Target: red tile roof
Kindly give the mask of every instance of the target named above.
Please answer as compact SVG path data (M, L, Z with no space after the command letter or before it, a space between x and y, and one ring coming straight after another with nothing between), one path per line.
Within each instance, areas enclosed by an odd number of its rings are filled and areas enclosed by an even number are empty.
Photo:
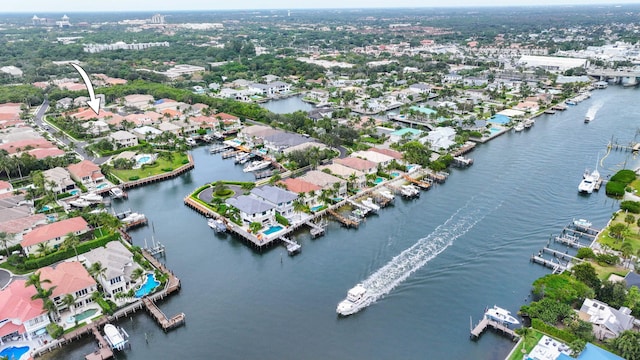
M403 157L402 153L391 149L387 149L375 148L373 147L368 150L371 151L376 152L382 154L392 157L397 160L401 160L404 158Z
M55 157L64 155L66 153L62 150L57 148L49 148L47 149L34 149L27 152L31 155L32 155L38 159L43 159L47 157Z
M345 158L339 159L334 159L334 162L358 170L363 171L367 171L373 168L377 168L377 164L373 162L366 160L358 158L352 157Z
M55 268L51 267L45 267L40 270L40 279L49 279L52 283L43 283L43 288L48 289L53 286L55 287L52 293L52 297L62 296L67 294L71 294L75 296L75 292L96 285L96 281L90 276L88 272L80 262L76 261L59 263Z
M33 148L40 148L45 149L56 148L56 146L49 141L43 138L37 138L35 139L27 139L5 143L0 145L0 149L6 150L10 154L16 153L16 152L25 150L25 147L29 146Z
M17 279L0 292L0 319L18 319L23 323L37 317L45 312L42 307L44 302L41 299L31 300L31 297L36 294L36 290L34 286L29 286L25 287L26 280L21 279ZM0 336L8 335L12 332L17 330L17 328L7 327L8 324L4 324L0 329ZM20 329L24 332L24 328Z
M78 178L84 178L82 177L92 176L96 172L100 172L101 175L100 167L92 162L88 160L84 160L76 164L72 164L67 167L67 170L74 176Z
M21 242L22 247L27 247L60 237L62 237L71 232L83 231L89 229L88 223L81 217L74 217L76 218L67 219L49 224L38 227L23 236L23 240Z
M227 120L232 120L236 121L240 119L238 117L225 113L221 112L214 115L212 116L215 118L219 118L224 121Z
M91 109L87 107L83 107L78 109L78 111L71 113L67 113L70 117L81 120L98 119L104 119L108 117L113 117L118 114L107 111L100 109L98 115Z
M314 191L318 191L322 189L321 187L315 184L302 180L295 178L288 178L280 182L285 184L286 188L290 191L298 193Z

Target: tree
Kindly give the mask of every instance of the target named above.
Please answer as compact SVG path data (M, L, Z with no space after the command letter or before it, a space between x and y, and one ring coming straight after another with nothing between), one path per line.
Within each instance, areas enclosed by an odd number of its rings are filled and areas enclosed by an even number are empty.
M132 271L131 276L131 280L135 281L142 277L144 273L144 271L142 268L138 267Z
M618 239L618 240L623 238L623 235L624 231L628 228L623 224L621 223L617 223L609 227L610 233L610 234L613 238Z
M48 244L48 242L42 242L37 245L36 252L37 252L39 256L44 256L48 254L51 250L51 249Z
M611 339L609 343L616 354L626 359L640 359L640 333L632 330L625 330L616 338Z
M47 279L40 279L41 274L39 273L41 272L36 272L29 275L25 283L25 287L31 286L35 287L37 292L41 291L42 287L42 283L51 283L51 281Z
M623 305L626 298L626 287L624 282L613 282L608 280L602 281L602 285L597 291L597 299L607 304L612 307L617 308Z
M98 280L101 278L105 280L106 280L106 274L107 268L103 267L100 261L98 261L90 265L88 271L91 276Z
M64 304L68 309L73 311L73 315L75 315L75 304L76 300L74 296L71 294L66 294L62 299L62 304Z
M586 345L586 341L585 341L581 339L576 339L569 344L569 348L571 349L571 354L573 357L577 357L584 349Z
M628 229L630 225L634 223L636 221L635 217L631 214L627 214L624 219L624 221L627 225L627 229Z
M76 261L79 261L78 255L77 248L80 242L80 239L78 235L72 232L70 232L65 236L65 240L63 242L63 247L68 248L73 248L76 256Z
M573 266L572 268L572 272L575 278L583 282L593 289L596 290L600 288L601 283L594 268L590 263L586 262L581 263Z
M5 250L8 258L9 256L9 243L14 239L15 235L15 234L10 233L6 232L0 232L0 243Z
M262 223L258 222L251 222L249 226L250 231L255 234L260 231L263 227Z

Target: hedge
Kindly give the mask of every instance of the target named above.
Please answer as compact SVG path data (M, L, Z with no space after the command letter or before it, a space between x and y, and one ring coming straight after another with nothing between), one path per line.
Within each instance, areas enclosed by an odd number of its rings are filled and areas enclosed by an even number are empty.
M634 201L622 201L620 205L620 209L623 210L636 214L640 214L640 202Z
M557 328L553 326L549 325L545 323L541 320L536 318L532 318L532 324L531 322L533 328L563 341L567 343L571 343L579 338L571 333Z
M64 249L61 249L51 254L39 258L29 259L25 261L25 268L29 270L44 267L75 256L75 250L72 248L68 248ZM109 242L119 239L120 235L117 233L112 233L114 234L107 235L97 239L80 243L76 248L78 254L82 254L96 248L105 246Z
M289 224L289 221L285 217L278 213L276 213L275 216L276 221L280 224L286 226L290 225Z
M611 180L606 183L606 193L607 195L616 196L623 196L625 192L625 190L626 184L619 182Z
M624 169L619 171L610 178L610 181L624 183L625 185L630 183L636 179L636 175L634 171L628 169Z

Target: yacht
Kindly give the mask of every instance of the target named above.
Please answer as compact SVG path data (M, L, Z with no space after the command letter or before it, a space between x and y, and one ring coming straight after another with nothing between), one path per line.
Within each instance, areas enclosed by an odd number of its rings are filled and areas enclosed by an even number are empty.
M594 169L594 171L588 174L585 173L583 176L583 180L579 183L578 189L580 193L586 193L591 194L594 190L596 185L600 179L600 175L598 171Z
M106 324L104 327L104 331L105 339L111 348L117 350L123 350L128 342L128 335L123 329L119 329L115 326L111 324Z
M519 321L513 316L511 314L509 311L494 305L494 307L486 310L485 315L486 318L496 321L508 327L510 325L519 325Z
M250 153L243 152L239 152L241 153L236 154L235 159L235 164L240 163L244 164L248 159L251 155Z
M250 163L243 168L243 172L250 172L259 170L264 169L271 165L271 161L261 160L257 160L259 161L254 161Z
M90 202L100 202L104 199L103 198L102 196L91 192L80 196L80 198Z
M370 299L366 288L361 284L359 284L354 287L348 291L347 296L344 300L339 303L336 310L339 315L346 316L353 314L357 312L362 309L364 305L367 305L367 301Z
M69 204L75 207L82 208L90 206L92 203L84 199L80 198L78 198L78 199L70 201L69 200Z
M376 204L375 203L371 197L370 197L360 203L366 207L369 208L374 212L379 210L380 208L381 207Z
M589 229L592 225L593 224L589 221L585 219L579 219L573 221L573 225L574 225L576 229L581 230L585 230Z
M226 232L227 228L223 221L219 219L210 218L208 221L208 226L214 230L216 232Z
M524 128L524 124L522 124L521 122L519 123L514 126L514 130L517 132L523 131L525 127Z

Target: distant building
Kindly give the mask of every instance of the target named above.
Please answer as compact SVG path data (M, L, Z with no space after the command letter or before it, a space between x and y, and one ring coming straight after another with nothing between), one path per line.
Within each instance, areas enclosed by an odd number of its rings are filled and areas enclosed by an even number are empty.
M569 69L580 67L585 68L589 66L589 59L570 58L545 56L537 56L525 55L520 58L517 63L519 65L528 68L542 68L549 71L565 71Z
M0 71L15 77L21 77L23 74L22 70L18 68L15 66L4 66L0 68Z
M153 24L165 24L165 16L160 14L156 14L151 17L150 22Z

